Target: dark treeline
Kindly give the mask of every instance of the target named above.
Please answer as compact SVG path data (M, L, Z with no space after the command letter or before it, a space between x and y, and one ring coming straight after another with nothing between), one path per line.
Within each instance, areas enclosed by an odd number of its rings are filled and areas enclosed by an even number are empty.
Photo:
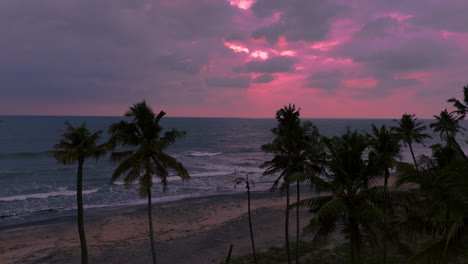
M455 137L464 130L459 123L466 115L468 108L468 85L463 88L464 97L462 102L454 98L449 100L457 110L450 112L445 109L435 116L435 121L429 127L440 134L441 143L430 146L433 156L415 156L412 146L431 137L426 132L428 128L421 123L414 114L405 114L391 127L372 125L371 134L348 129L343 135L329 138L322 136L314 125L300 120L300 110L293 105L288 105L276 112L277 127L273 128L274 141L261 147L265 152L273 154L271 159L263 164L264 175L279 175L273 185L273 190L279 186L286 196L285 217L285 238L284 261L300 263L323 263L301 257L299 233L313 233L313 238L306 246L317 249L333 235L339 232L346 243L347 252L346 261L353 264L364 263L389 263L389 256L399 256L397 263L466 263L468 248L467 218L468 214L468 159ZM289 231L289 212L296 207L296 219L299 219L299 207L307 208L313 215L309 223L302 231L297 222L295 244L291 245ZM313 197L301 200L298 185L304 181L317 193ZM403 147L409 148L413 162L409 164L400 160L400 152ZM290 203L290 187L294 183L297 187L295 203ZM396 172L391 178L391 170ZM377 254L370 255L369 250Z

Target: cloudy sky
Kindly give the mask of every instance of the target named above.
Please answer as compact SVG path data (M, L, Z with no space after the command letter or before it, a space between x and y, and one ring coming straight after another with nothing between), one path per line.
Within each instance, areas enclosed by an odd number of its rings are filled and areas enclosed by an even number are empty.
M468 81L468 0L175 0L1 0L0 5L0 114L69 115L122 115L131 104L145 99L156 111L163 109L171 116L272 117L276 110L289 103L299 105L303 117L396 118L405 112L415 113L422 118L429 118L450 106L446 101L449 97L461 97L463 87Z

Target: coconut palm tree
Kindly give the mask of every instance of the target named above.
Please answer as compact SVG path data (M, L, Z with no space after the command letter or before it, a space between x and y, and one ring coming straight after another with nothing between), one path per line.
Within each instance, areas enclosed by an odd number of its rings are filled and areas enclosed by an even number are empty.
M349 239L350 249L350 258L352 264L360 263L360 252L364 241L364 237L368 236L376 240L376 233L386 215L384 211L375 206L373 199L378 196L379 188L370 186L378 179L380 169L375 160L363 159L363 155L370 145L367 136L348 130L342 137L324 138L328 154L326 171L323 175L323 180L315 179L316 189L321 195L300 201L300 205L308 207L315 215L304 230L315 234L312 242L318 242L329 237L334 232L340 230Z
M257 260L256 255L254 238L253 231L251 216L251 201L250 186L255 184L254 183L253 181L249 180L248 174L243 178L237 178L235 181L235 187L239 184L245 183L245 186L247 190L248 213L248 218L250 235L252 248L254 263L257 264Z
M367 134L371 150L370 155L374 159L375 159L380 166L382 166L384 174L384 193L388 193L388 180L390 176L390 169L394 168L398 162L397 159L400 155L400 149L399 140L396 134L392 132L384 125L379 129L372 123L372 134ZM383 263L386 264L387 262L387 238L386 234L388 229L386 219L384 219L383 249ZM384 201L383 207L384 211L388 214L391 205L389 199L388 195L385 195L386 201Z
M413 160L416 169L418 169L418 165L416 159L412 146L413 142L422 144L424 139L431 138L431 136L422 132L426 129L426 126L422 125L422 122L418 122L414 114L410 115L405 113L400 120L393 120L399 124L391 128L395 133L399 135L400 139L403 141L404 145L409 147Z
M453 105L457 110L453 111L458 115L458 119L460 120L464 119L468 111L468 85L463 87L463 96L464 94L463 102L460 101L455 98L452 98L447 101L453 103Z
M153 231L151 189L153 185L153 176L159 177L164 192L166 190L168 181L169 171L173 171L184 180L189 179L189 174L185 167L176 159L164 152L167 147L175 142L177 138L185 135L186 133L173 129L162 134L163 130L159 123L165 112L161 111L156 115L147 105L145 100L132 106L124 116L132 118L130 122L125 120L112 124L108 130L111 135L110 142L114 145L121 145L126 150L111 153L111 161L119 163L112 176L112 182L123 176L125 185L129 186L137 180L140 185L140 197L147 197L148 205L148 211L149 231L153 262L155 264L157 262Z
M97 159L102 156L105 155L108 150L108 144L104 144L98 145L97 142L102 134L102 130L92 133L89 130L86 126L86 122L81 124L82 125L75 127L69 121L65 122L66 130L62 132L62 136L58 144L54 145L54 150L50 151L53 157L59 162L63 164L71 164L78 163L76 188L77 194L77 219L81 250L81 263L86 264L88 263L88 254L84 224L83 209L83 196L82 192L83 188L83 165L86 159L91 158Z
M409 263L430 263L434 264L451 263L465 263L468 259L466 253L468 249L468 231L466 227L468 223L468 179L465 174L468 169L468 159L452 144L448 141L445 147L439 144L432 146L433 154L431 158L427 157L424 165L417 171L411 166L400 165L399 170L402 176L397 182L397 185L411 182L420 198L411 204L405 220L400 225L401 232L412 242L419 242L424 241L423 246L409 259Z
M279 173L279 177L274 182L272 189L276 189L282 179L283 183L281 189L286 191L285 230L285 240L288 263L291 263L289 239L290 183L296 181L296 198L298 203L300 199L300 182L308 178L316 167L310 161L311 155L316 153L314 144L319 136L317 128L309 123L301 124L299 109L296 109L295 105L289 105L277 111L276 116L278 123L277 127L273 128L272 131L275 136L274 140L270 143L262 146L262 150L268 153L274 154L272 160L264 162L261 167L266 169L263 175L275 175ZM296 249L296 262L299 263L299 207L296 210L296 240L297 244Z
M371 150L371 155L375 155L373 156L384 169L384 187L387 188L388 183L388 179L390 175L390 169L394 168L396 165L400 156L400 152L401 148L398 136L389 129L384 125L379 129L372 123L372 134L367 134L369 138L369 142Z
M443 139L448 140L449 137L455 137L457 133L458 133L462 130L464 130L464 128L459 125L459 119L456 119L453 115L453 113L449 113L446 108L444 111L441 111L440 116L434 115L436 122L430 124L430 128L432 128L434 132L440 132L440 138Z

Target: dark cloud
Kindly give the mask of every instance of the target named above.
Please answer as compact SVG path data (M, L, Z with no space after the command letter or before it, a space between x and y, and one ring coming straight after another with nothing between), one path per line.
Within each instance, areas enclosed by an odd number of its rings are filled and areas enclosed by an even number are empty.
M276 73L293 72L295 69L294 65L296 61L296 59L292 57L288 56L276 56L278 57L273 57L263 61L251 61L244 65L237 67L233 69L234 72L255 73Z
M40 100L46 103L95 100L124 100L139 99L153 94L166 95L166 99L179 100L175 93L185 91L189 92L193 87L175 85L170 93L163 90L177 80L186 80L189 84L197 85L191 80L208 64L216 52L225 49L224 44L218 40L226 34L233 31L236 26L231 19L240 12L225 1L184 1L184 6L176 5L166 1L103 0L99 1L85 0L58 1L52 0L35 1L19 0L0 2L0 51L2 55L0 62L0 87L9 91L1 96L0 103L5 100Z
M251 79L249 76L241 76L237 77L220 77L207 79L206 82L207 86L214 87L236 88L249 88Z
M416 85L420 83L420 81L416 79L412 78L402 78L398 79L394 78L385 78L378 80L377 87L385 89L398 88L406 87Z
M390 17L380 17L373 20L364 25L362 29L354 34L354 38L381 38L388 37L393 35L397 32L399 25L398 20Z
M454 32L468 32L468 21L467 17L468 11L468 3L465 1L444 1L440 2L425 2L422 9L416 10L414 16L407 21L416 25Z
M239 13L238 9L231 6L228 1L200 1L188 0L178 1L171 4L164 0L160 0L157 7L153 9L151 18L152 22L161 26L160 31L167 27L166 33L172 38L184 40L191 40L208 37L225 37L232 32L225 30L232 27L232 21L235 15ZM159 32L154 31L155 35Z
M270 0L257 0L252 7L254 14L261 18L270 17L278 13L280 17L278 22L258 28L253 32L252 37L257 39L264 37L271 43L275 43L280 35L284 35L289 41L297 41L301 40L310 42L324 40L327 36L332 21L346 10L349 9L345 6L336 4L331 1L311 0L294 0L290 1Z
M263 74L256 77L251 81L254 83L268 83L272 82L275 78L273 75L269 74Z
M368 89L362 89L355 91L354 98L361 99L371 99L387 97L394 89L409 87L420 84L419 80L412 78L403 78L399 79L388 77L377 80L377 84L376 87Z
M307 79L308 83L307 81L306 87L311 88L324 89L326 90L339 88L341 86L341 82L343 77L342 73L337 71L329 71L327 72L318 72L311 74Z
M188 58L184 58L174 55L169 55L165 56L160 56L155 59L155 64L158 69L164 71L173 71L193 75L198 73L203 65L205 64L201 63L195 63L192 59Z
M396 46L385 49L372 51L367 54L355 57L354 60L357 62L361 62L366 64L370 67L374 69L386 70L394 72L402 72L423 70L446 65L450 60L454 51L453 49L448 50L449 44L425 38L411 40L404 43L400 46Z
M259 28L252 33L252 37L255 39L259 39L265 37L269 43L273 44L277 42L278 38L286 32L286 28L284 24L282 23L275 23L273 24L264 26L260 28Z

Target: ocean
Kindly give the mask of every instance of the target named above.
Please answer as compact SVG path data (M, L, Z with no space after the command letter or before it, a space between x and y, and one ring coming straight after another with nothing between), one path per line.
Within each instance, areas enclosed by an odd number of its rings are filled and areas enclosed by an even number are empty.
M90 131L104 130L102 143L108 138L107 129L110 124L122 120L124 117L80 117L46 116L0 116L0 184L0 227L47 219L65 215L74 215L76 207L75 189L77 165L60 165L48 153L59 140L65 121L69 121L76 126L85 121ZM154 176L153 202L160 202L176 200L192 197L226 194L245 191L244 186L234 186L234 180L247 174L255 183L254 190L268 190L275 177L262 177L263 170L258 167L271 157L261 152L261 145L270 142L273 136L270 130L276 126L276 119L206 118L178 118L164 117L160 123L166 129L175 129L187 131L187 135L179 140L166 151L182 162L189 171L191 178L187 181L181 181L175 174L170 177L167 191L163 193L158 178ZM100 208L145 204L146 200L138 195L138 183L126 189L121 180L111 184L110 179L116 164L111 163L107 156L97 161L92 159L86 160L84 166L84 209L93 210ZM379 127L383 124L390 126L396 124L392 119L302 119L310 121L318 127L322 135L329 136L340 135L348 128L369 132L372 122ZM430 149L421 145L414 145L415 155L430 154ZM433 138L425 141L426 146L440 142L438 134L432 134ZM409 150L403 149L402 160L411 161ZM461 135L460 142L466 153L468 148ZM421 120L428 127L432 120ZM468 124L464 121L463 126L468 129Z

